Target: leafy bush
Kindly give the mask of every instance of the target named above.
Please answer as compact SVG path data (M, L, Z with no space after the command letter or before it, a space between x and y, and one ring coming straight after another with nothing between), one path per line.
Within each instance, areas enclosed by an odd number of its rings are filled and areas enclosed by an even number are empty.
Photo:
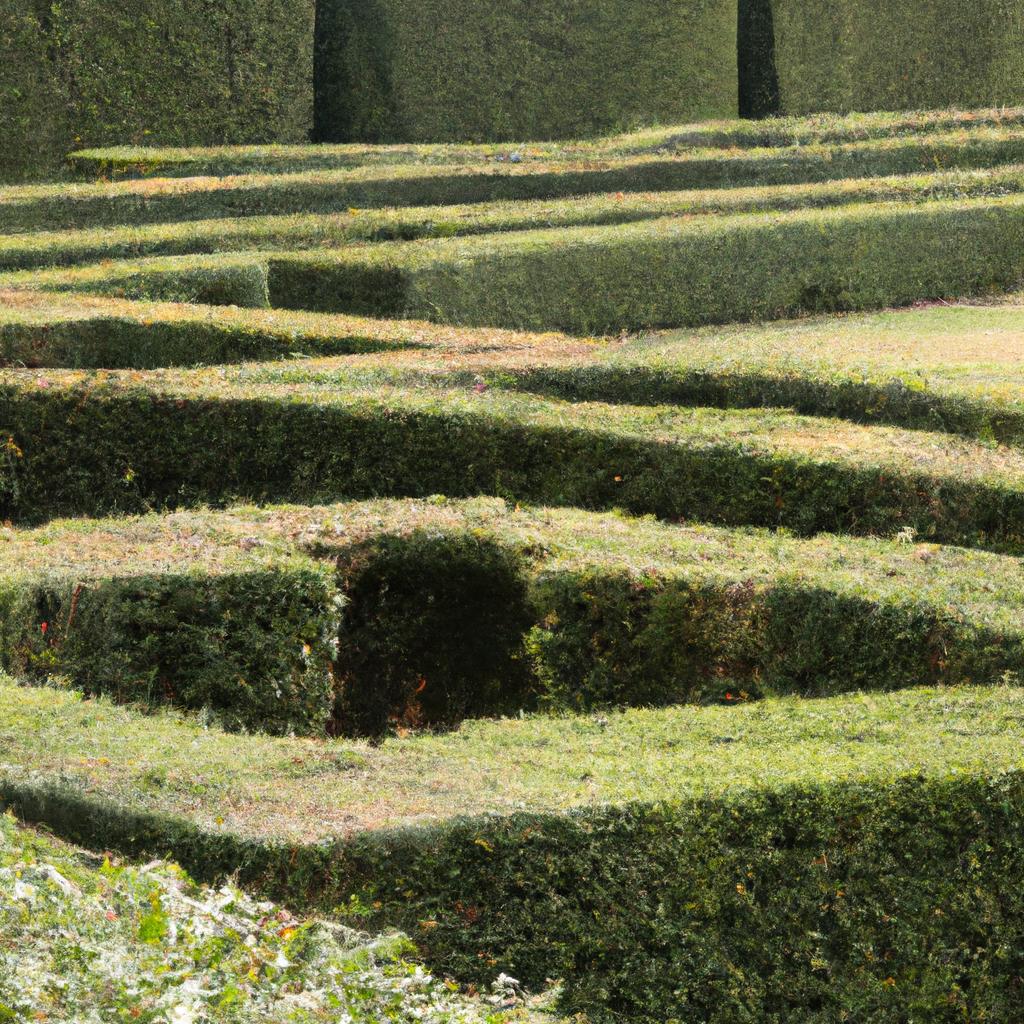
M188 1024L205 1020L236 1024L276 1024L300 1011L307 1020L343 1013L352 1024L497 1024L500 1019L484 1001L463 999L415 963L410 940L394 933L373 938L330 922L299 920L283 908L268 906L228 884L216 889L194 883L177 865L155 862L142 867L128 865L108 855L102 860L67 847L42 834L18 827L8 815L0 817L0 1019L14 1021L40 1016L75 1021L121 1019Z
M647 124L736 116L736 0L576 0L564 2L449 0L443 4L411 0L323 0L318 19L316 61L316 134L318 141L450 141L577 137Z
M432 319L441 322L600 334L658 326L687 326L896 305L921 299L982 293L1015 287L1024 279L1024 202L1016 198L903 205L873 204L830 210L683 220L668 219L614 227L560 229L442 241L426 241L269 257L270 304L281 307Z
M1024 99L1024 85L1020 73L1024 42L1023 8L1018 0L925 0L896 4L883 0L770 0L774 28L774 52L781 111L794 114L823 110L882 110L1011 105ZM771 56L762 49L762 60Z
M0 13L0 53L9 53L0 78L0 126L8 143L0 160L0 180L52 173L65 153L82 145L140 142L179 144L306 141L312 125L313 0L140 0L128 6L99 0L43 0L33 6L5 0Z

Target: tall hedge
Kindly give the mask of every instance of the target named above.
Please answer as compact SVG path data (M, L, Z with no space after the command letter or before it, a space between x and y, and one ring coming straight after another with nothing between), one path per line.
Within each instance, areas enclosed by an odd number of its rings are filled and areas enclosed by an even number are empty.
M37 7L23 0L0 0L0 137L4 138L0 152L0 181L24 178L59 162L63 142L67 139L66 111L57 87L56 68L47 49L47 39Z
M128 4L97 0L0 0L0 131L6 142L0 154L0 179L20 179L54 172L65 152L82 145L141 143L180 145L307 141L311 128L314 0L134 0Z
M1024 2L1018 0L877 0L772 0L775 54L781 111L794 114L816 111L853 111L995 106L1024 102ZM743 0L758 7L764 0Z
M318 16L316 136L322 141L431 141L548 138L590 135L648 125L737 115L737 0L322 0Z

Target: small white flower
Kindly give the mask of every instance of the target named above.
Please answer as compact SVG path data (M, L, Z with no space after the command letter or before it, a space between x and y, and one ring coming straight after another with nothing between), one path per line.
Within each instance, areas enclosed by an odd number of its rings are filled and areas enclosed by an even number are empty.
M13 888L13 899L20 900L31 903L35 902L36 888L32 885L16 879Z

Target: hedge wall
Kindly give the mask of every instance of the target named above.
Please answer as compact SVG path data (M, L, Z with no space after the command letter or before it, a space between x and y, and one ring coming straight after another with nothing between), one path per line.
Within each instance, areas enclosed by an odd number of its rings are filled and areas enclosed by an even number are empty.
M324 0L319 9L316 51L316 137L321 141L462 141L568 137L623 130L639 126L737 115L737 0L429 0Z
M775 54L781 111L792 114L824 110L855 111L923 108L997 106L1024 101L1024 4L1019 0L914 0L895 4L888 0L772 0Z
M136 0L128 5L99 0L36 1L35 9L19 0L0 0L0 131L7 142L0 156L0 180L25 178L55 171L64 154L80 145L125 143L182 144L301 142L308 138L312 119L312 68L314 0Z
M574 813L469 816L424 828L375 829L331 845L251 840L63 786L0 778L0 798L26 820L44 822L60 834L96 848L113 846L139 856L173 854L191 870L211 878L238 870L242 882L296 905L373 907L367 927L401 926L416 937L434 970L484 982L503 969L536 987L553 974L566 979L560 1010L585 1011L594 1023L677 1024L829 1024L841 1020L890 1024L1017 1020L1020 1001L1022 910L1018 881L1024 868L1024 781L1019 771L952 772L772 786L654 805L591 806Z

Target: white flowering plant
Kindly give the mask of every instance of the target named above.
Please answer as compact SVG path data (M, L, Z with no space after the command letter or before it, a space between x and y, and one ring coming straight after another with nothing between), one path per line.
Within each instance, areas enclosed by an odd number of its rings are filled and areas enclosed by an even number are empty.
M251 898L232 885L215 888L197 885L178 867L160 861L136 867L78 851L0 815L0 1022L38 1022L173 1024L307 1024L320 1021L335 1024L504 1024L522 1012L505 977L490 996L472 999L459 993L456 986L432 976L413 960L411 943L398 933L374 938L330 922L299 920L280 907Z

